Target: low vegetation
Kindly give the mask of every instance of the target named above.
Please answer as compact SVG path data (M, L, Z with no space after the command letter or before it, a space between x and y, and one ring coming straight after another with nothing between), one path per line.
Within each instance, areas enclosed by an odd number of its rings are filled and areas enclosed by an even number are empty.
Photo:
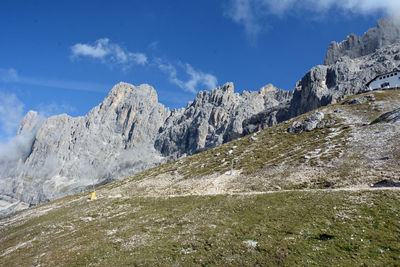
M354 191L302 192L280 192L257 195L242 195L194 196L167 198L104 198L89 202L84 197L66 200L63 206L51 209L52 205L37 207L37 211L50 209L47 213L29 220L2 227L0 256L1 266L55 265L62 266L92 266L153 265L160 266L183 265L188 266L227 265L240 266L247 265L342 265L396 265L400 260L400 195L394 191Z
M394 126L368 125L372 120L400 103L399 91L374 92L376 101L344 106L343 102L319 109L333 124L327 127L297 134L286 132L293 121L302 119L310 113L196 155L158 166L123 180L99 187L96 192L97 200L89 201L89 192L67 197L0 219L0 266L126 266L208 266L329 265L351 266L356 265L397 265L400 261L400 193L394 189L369 189L368 184L382 179L400 177L399 160L400 150L397 145L399 135ZM190 191L190 186L196 188L204 184L210 189L221 185L222 190L207 194L202 191ZM233 159L235 175L224 174L230 171Z

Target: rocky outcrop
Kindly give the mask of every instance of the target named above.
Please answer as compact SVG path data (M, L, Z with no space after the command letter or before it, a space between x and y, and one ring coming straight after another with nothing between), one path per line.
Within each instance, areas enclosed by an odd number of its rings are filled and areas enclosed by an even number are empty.
M346 105L360 104L364 103L370 100L370 101L374 101L376 100L374 95L372 94L361 97L359 97L351 99L341 104Z
M342 41L341 43L333 42L330 45L327 52L324 65L330 65L335 63L342 57L346 56L352 59L370 54L383 47L387 45L392 44L400 40L400 24L397 19L391 18L385 18L378 21L377 27L369 29L362 37L360 37L354 34L349 35L346 40Z
M330 119L324 120L324 114L321 112L316 112L306 117L304 120L300 121L295 121L293 122L288 130L289 133L299 133L304 131L309 132L317 128L322 128L327 127L334 124L335 122L336 121Z
M400 108L393 110L385 113L380 116L375 120L372 122L371 123L371 124L382 123L395 123L399 121L400 121Z

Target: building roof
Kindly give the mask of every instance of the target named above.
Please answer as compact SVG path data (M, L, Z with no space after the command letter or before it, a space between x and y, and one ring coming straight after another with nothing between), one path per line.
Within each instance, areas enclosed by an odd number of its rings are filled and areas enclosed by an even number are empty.
M400 70L396 69L393 70L393 71L380 74L376 76L365 85L367 86L368 88L370 84L380 77L383 76L397 72L400 72Z

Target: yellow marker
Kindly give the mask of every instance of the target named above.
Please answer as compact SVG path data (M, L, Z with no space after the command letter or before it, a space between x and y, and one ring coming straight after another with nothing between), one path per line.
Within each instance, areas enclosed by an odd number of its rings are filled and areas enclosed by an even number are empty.
M90 200L94 200L95 198L95 192L93 192L92 191Z

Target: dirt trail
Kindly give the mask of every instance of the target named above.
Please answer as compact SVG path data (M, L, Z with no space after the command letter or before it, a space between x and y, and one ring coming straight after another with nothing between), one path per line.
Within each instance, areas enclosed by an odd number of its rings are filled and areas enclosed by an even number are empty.
M164 197L169 198L175 197L194 196L206 196L227 195L244 195L242 196L251 195L257 195L277 193L294 192L328 192L349 191L353 191L351 192L360 191L399 191L400 193L400 187L379 187L375 188L371 187L364 186L366 187L352 187L324 189L302 189L280 190L261 191L243 192L234 192L220 193L212 194L214 193L196 194L174 194L166 196Z

